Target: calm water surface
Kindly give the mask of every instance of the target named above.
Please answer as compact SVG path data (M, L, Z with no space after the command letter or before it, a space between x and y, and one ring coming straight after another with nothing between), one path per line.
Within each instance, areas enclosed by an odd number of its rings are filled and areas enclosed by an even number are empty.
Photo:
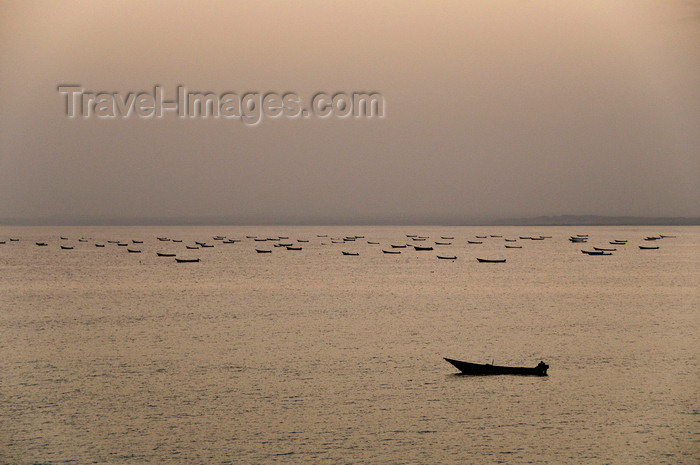
M0 296L0 463L381 464L476 463L697 464L700 459L700 228L692 227L217 227L0 227ZM550 365L549 377L459 377L442 356L476 362L533 366L542 359ZM413 243L406 235L430 236L417 244L434 246L433 252L404 248L399 255L383 254L394 245ZM617 247L612 256L586 256L579 251L595 247ZM201 258L199 263L178 263L155 252L171 252L182 258ZM571 244L569 235L589 234L588 244ZM504 264L479 264L475 258L507 258ZM303 246L299 252L273 246L282 242ZM212 238L218 235L242 240L229 245ZM361 235L355 242L333 243L332 239ZM196 240L216 247L187 250ZM677 236L650 242L642 239L661 234ZM258 242L246 235L289 240ZM626 246L610 246L613 239L628 239ZM638 245L659 245L659 250L640 250ZM456 261L437 259L437 255L457 255ZM184 242L158 241L160 235ZM504 244L522 245L521 249L505 249ZM343 256L341 251L359 252L358 256ZM124 248L108 240L130 242ZM519 239L547 235L545 240ZM273 253L257 254L256 247Z

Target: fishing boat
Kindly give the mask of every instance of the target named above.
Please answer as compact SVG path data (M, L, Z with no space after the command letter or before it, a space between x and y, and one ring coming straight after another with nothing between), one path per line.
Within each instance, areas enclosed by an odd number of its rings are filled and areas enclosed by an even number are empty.
M156 238L160 241L170 241L170 238L164 237L158 237Z
M433 247L429 246L424 247L422 246L414 246L414 249L417 251L432 251L433 249Z
M132 240L132 243L135 244L141 244L144 242L141 240Z
M126 250L130 253L141 253L141 250L135 249L128 249Z
M483 263L505 263L506 261L506 259L487 259L477 258L478 262Z
M359 253L355 252L352 252L342 251L342 254L348 256L359 256Z
M377 245L381 244L379 242L367 241L368 244L373 245Z
M408 246L406 245L396 245L392 244L391 247L394 248L405 248Z
M592 255L612 255L612 253L610 252L596 250L592 251L581 250L581 251L583 254Z
M200 260L199 258L193 259L187 259L177 258L175 259L177 263L190 263L199 262Z
M389 250L382 250L383 253L388 254L401 254L401 251Z
M174 253L163 253L157 252L157 256L160 257L174 257L177 255Z
M257 248L255 249L257 253L269 253L273 252L271 250L263 249L257 249Z
M654 250L659 249L659 246L641 246L640 244L639 248L642 250Z
M437 257L438 259L449 260L456 260L457 258L457 256L442 256L438 255Z
M36 242L36 245L39 246L47 246L47 243L43 242Z
M298 251L302 250L302 247L300 246L286 246L286 249L292 251Z
M96 243L95 246L96 247L102 248L106 246L103 244Z
M593 247L595 251L596 250L597 251L612 252L618 250L615 248L605 248Z
M469 245L470 244L483 244L483 242L481 241L467 241Z
M74 246L66 246L62 245L60 246L62 250L73 250L74 248Z
M436 240L435 245L446 246L452 245L452 243L450 242L437 242Z
M454 236L441 236L441 239L450 240L450 239L454 239Z
M187 249L199 249L199 246L186 246Z
M479 364L443 358L462 372L460 374L469 375L520 375L547 376L547 371L549 366L542 361L535 367L521 367L501 366L490 364Z
M510 249L518 248L522 248L522 246L510 245L505 245L505 248L512 248Z

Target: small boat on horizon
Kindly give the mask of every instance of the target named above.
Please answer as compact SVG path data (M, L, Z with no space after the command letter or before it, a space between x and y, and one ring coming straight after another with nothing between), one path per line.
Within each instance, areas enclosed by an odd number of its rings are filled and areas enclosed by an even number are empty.
M655 250L659 249L659 246L641 246L640 244L639 248L642 250Z
M483 242L481 241L468 241L468 244L483 244Z
M582 253L589 255L612 255L612 253L610 252L596 250L592 251L581 250Z
M506 261L506 259L487 259L477 258L478 262L483 263L505 263Z
M359 256L359 253L357 252L352 252L342 251L342 254L348 256Z
M517 249L522 248L522 246L514 245L505 245L505 248L513 249Z
M401 254L401 251L389 250L384 250L383 248L382 252L386 254Z
M266 253L272 253L272 250L263 249L259 249L255 248L256 252L261 254Z
M36 245L39 246L47 246L48 244L44 242L36 242Z
M457 256L445 256L437 255L438 260L439 259L446 260L456 260L457 258Z
M490 364L479 364L444 358L444 359L458 369L464 375L520 375L543 376L547 376L547 371L550 366L541 361L535 368L523 367L501 366Z
M414 249L417 251L432 251L433 249L433 247L429 246L424 247L422 246L414 246Z
M62 245L60 246L62 250L73 250L74 248L74 246L66 246Z
M141 250L135 249L128 249L126 250L130 253L141 253Z
M174 257L177 255L174 253L165 253L157 252L157 256L160 257Z
M177 258L175 259L177 263L192 263L199 262L200 260L199 258L193 259L189 259Z

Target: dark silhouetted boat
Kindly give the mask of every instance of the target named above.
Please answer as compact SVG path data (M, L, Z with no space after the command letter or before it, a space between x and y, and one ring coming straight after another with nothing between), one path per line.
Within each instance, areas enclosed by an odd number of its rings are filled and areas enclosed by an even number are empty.
M441 236L441 239L449 240L454 239L454 237L446 236Z
M393 245L392 243L391 247L394 248L405 248L408 246L406 245Z
M411 239L414 241L424 241L427 239L425 238L420 237L415 237Z
M259 249L255 248L257 249L255 249L257 253L271 253L272 251L273 250Z
M589 255L612 255L612 253L611 252L601 251L596 250L592 251L581 250L582 253Z
M212 248L215 246L212 244L200 244L200 247L205 248Z
M433 249L433 247L429 246L424 246L426 247L420 246L414 246L414 249L417 251L432 251Z
M676 238L676 236L672 235L661 235L658 237L663 238Z
M342 251L342 254L348 256L357 256L360 254L357 252L352 252Z
M193 259L189 259L177 258L175 259L177 263L190 263L199 262L200 260L199 258Z
M450 242L437 242L436 240L435 245L446 246L452 245L452 243Z
M438 255L437 257L438 259L449 260L456 260L457 258L457 256L442 256Z
M483 244L483 242L481 241L468 241L468 244Z
M128 246L128 243L117 243L117 246L124 247Z
M475 236L475 237L480 239L487 238L487 236Z
M132 240L132 243L135 244L141 244L144 242L141 240Z
M543 376L547 376L548 365L541 361L537 366L532 368L528 367L519 367L501 366L490 364L479 364L443 358L462 372L460 374L469 375L520 375Z
M199 246L186 246L187 249L199 249Z
M174 257L177 255L174 253L163 253L157 252L157 256L160 257Z
M68 238L63 236L60 236L60 239L63 240L68 240Z
M515 249L516 248L522 248L522 246L510 245L505 245L505 248Z
M95 246L101 248L105 247L105 245L103 244L96 243Z
M659 249L659 246L640 246L638 247L642 250L654 250Z
M74 248L74 246L66 246L62 245L60 246L62 250L73 250Z
M593 247L595 251L596 250L597 251L612 252L618 250L615 248L605 248Z
M368 244L373 245L377 245L381 244L379 242L367 241Z
M44 242L36 242L36 245L39 246L47 246L48 244Z
M487 259L477 258L478 262L483 263L505 263L506 261L506 259Z
M388 254L401 254L401 251L389 250L382 250L383 253Z
M298 251L302 250L302 247L300 246L286 246L286 249L289 250L294 251Z
M156 238L160 241L170 241L170 239L166 237L158 237Z
M178 240L172 239L172 242L176 243L180 243L184 241L182 240Z
M20 240L17 238L10 238L9 240L12 242L16 242Z
M135 249L128 249L126 250L130 253L141 253L141 250Z

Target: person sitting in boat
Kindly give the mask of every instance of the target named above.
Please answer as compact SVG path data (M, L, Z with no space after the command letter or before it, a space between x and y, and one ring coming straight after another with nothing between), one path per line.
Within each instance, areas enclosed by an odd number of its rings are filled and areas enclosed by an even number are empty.
M541 360L537 366L537 368L541 369L548 368L548 366L542 361Z

